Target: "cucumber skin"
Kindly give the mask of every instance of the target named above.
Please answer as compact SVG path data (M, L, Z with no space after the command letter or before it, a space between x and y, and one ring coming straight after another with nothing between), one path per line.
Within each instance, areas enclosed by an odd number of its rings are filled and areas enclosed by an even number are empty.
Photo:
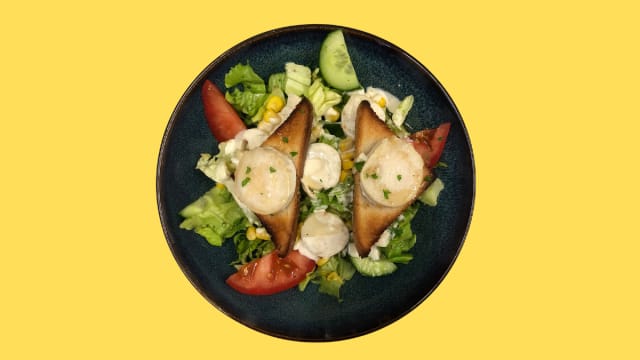
M360 274L364 276L373 277L384 276L393 273L397 269L397 265L390 261L386 260L374 260L367 258L350 257L352 263L356 269Z
M339 90L348 91L361 87L350 58L342 30L335 30L327 35L321 46L319 61L320 70L325 81L331 86ZM331 53L336 49L342 47L348 58L348 64L344 66L350 67L350 73L335 68L334 58Z

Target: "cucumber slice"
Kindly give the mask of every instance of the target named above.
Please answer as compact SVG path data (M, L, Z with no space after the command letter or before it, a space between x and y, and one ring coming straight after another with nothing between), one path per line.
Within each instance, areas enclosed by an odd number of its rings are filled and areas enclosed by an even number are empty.
M365 276L374 277L380 276L387 275L395 271L397 267L393 262L386 260L373 260L367 257L363 258L356 257L350 256L351 260L354 266L359 273Z
M319 67L323 77L329 86L341 90L351 90L360 87L358 79L350 58L342 30L335 30L328 34L323 43L320 50L319 61Z

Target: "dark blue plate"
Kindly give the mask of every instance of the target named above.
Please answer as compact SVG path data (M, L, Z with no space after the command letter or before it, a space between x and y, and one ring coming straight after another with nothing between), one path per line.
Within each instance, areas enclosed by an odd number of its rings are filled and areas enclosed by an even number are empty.
M459 253L469 226L473 207L475 186L474 162L468 134L460 114L443 87L427 69L414 58L398 47L373 35L358 30L342 27L353 63L362 85L383 88L401 98L412 93L416 100L406 122L412 130L434 127L443 122L452 122L449 138L442 159L449 166L437 170L446 187L440 195L437 207L422 206L413 223L418 240L413 252L415 259L407 265L401 265L395 273L381 278L366 278L356 274L342 289L343 302L318 292L312 283L303 293L295 289L271 296L256 297L239 294L225 284L225 279L235 271L229 264L235 259L231 240L221 247L213 247L195 233L179 229L179 211L212 187L214 183L193 167L202 152L217 153L217 144L207 128L199 93L203 81L208 78L224 90L223 76L235 64L249 62L258 74L266 79L269 74L283 71L285 62L292 61L314 68L318 66L318 54L322 42L328 32L338 27L330 25L303 25L277 29L260 34L241 43L221 55L199 74L179 101L170 119L161 144L157 170L157 200L161 222L169 246L177 262L189 280L208 301L228 316L253 329L277 337L302 341L329 341L356 337L384 327L404 316L427 298L444 278Z

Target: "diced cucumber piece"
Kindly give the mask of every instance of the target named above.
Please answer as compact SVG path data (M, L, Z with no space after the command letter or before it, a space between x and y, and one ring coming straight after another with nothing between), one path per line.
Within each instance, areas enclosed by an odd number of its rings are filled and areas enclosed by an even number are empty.
M431 206L436 206L438 197L440 193L444 188L444 183L437 177L432 184L430 184L428 188L424 191L422 195L420 195L419 200L425 204Z
M357 271L361 274L365 276L374 277L380 276L387 275L393 272L397 269L397 265L390 261L382 259L378 260L374 260L367 257L363 258L350 256L352 262Z
M360 87L358 79L350 58L342 30L335 30L328 34L323 43L320 50L319 61L319 66L321 74L328 85L340 90L351 90Z

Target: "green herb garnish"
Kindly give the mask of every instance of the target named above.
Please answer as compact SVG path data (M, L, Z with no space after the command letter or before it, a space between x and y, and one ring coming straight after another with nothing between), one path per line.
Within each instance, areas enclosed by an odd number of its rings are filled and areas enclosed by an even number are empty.
M383 189L383 194L385 199L388 199L389 198L389 194L391 193L389 190L385 189Z

